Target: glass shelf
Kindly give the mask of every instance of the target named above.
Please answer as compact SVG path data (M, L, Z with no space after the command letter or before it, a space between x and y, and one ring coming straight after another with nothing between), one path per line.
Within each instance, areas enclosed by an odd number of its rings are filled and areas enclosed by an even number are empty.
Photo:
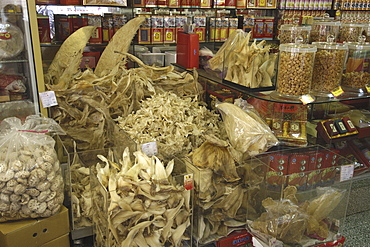
M218 77L215 72L208 72L202 69L198 69L199 76L234 90L238 91L251 97L272 102L281 103L298 104L302 105L303 103L300 101L283 98L274 97L275 92L274 87L262 88L248 88L241 85L224 80ZM366 99L370 99L370 93L366 93L346 92L346 90L343 94L337 97L316 97L314 102L308 104L319 104L336 102L353 100Z

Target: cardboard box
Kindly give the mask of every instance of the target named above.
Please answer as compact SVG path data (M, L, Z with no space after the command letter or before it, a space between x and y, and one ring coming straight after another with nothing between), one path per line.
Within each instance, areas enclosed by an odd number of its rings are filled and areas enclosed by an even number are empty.
M244 246L249 243L251 243L251 241L252 235L246 230L238 230L233 232L226 237L221 238L220 240L216 242L216 246L219 247L231 247L229 246L235 247Z
M21 220L17 221L5 222L0 224L0 247L19 247L23 246L32 247L36 247L42 246L47 243L61 236L66 234L70 232L68 209L62 206L61 211L57 214L47 218L31 219Z
M70 242L69 233L67 233L48 242L40 246L41 247L70 247Z

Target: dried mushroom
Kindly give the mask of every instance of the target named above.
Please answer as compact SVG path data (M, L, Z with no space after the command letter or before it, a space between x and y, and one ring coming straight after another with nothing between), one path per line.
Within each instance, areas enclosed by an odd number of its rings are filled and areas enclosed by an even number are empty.
M30 116L26 120L23 126L18 118L10 118L4 119L0 126L0 153L4 170L0 174L0 179L4 185L0 190L0 201L2 205L0 208L0 221L15 220L25 218L33 218L44 217L47 206L46 202L52 192L50 188L55 185L55 193L63 197L63 180L56 154L53 148L48 147L48 145L54 145L54 138L45 135L42 131L33 129L42 127L43 119L35 116ZM46 180L51 173L55 173L55 177L53 181ZM26 131L17 131L20 129Z

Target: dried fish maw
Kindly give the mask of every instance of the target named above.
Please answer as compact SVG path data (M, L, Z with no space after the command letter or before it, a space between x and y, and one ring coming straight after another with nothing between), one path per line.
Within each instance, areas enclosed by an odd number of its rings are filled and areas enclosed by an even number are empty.
M123 58L123 55L119 53L125 53L128 51L128 50L135 35L141 24L145 21L145 17L137 17L132 19L117 31L112 38L104 50L99 60L95 69L95 75L102 76L108 74L114 66L120 62Z
M216 173L220 173L224 177L227 182L233 182L239 180L240 178L237 173L235 163L233 158L226 147L219 146L212 143L208 141L206 141L198 148L193 152L192 156L192 160L195 165L201 167L207 167L213 169Z
M300 213L296 213L294 214L290 214L284 215L284 216L277 219L278 222L284 222L281 224L279 224L278 229L279 234L277 238L281 240L285 243L292 244L299 243L304 235L304 234L306 227L306 220Z
M283 198L286 199L290 200L293 203L297 205L298 205L298 200L296 196L297 190L298 189L294 186L287 186L283 191Z
M341 201L343 197L343 193L337 190L330 188L326 191L326 192L317 198L310 202L310 203L307 209L307 214L311 216L317 220L319 222L328 217L328 216L338 205Z
M63 43L59 49L47 71L45 75L45 84L48 89L56 91L63 91L68 88L74 74L78 72L82 57L83 50L94 31L97 27L90 26L86 26L79 29L70 35Z
M180 246L182 238L183 238L184 233L186 229L190 224L190 220L189 219L183 223L182 224L177 226L177 227L173 232L171 238L173 243L175 247Z

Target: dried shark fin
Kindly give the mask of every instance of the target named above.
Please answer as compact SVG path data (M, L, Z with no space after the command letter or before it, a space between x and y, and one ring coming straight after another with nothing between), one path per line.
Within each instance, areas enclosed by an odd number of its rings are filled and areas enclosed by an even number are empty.
M95 69L95 75L102 76L110 73L111 69L117 65L124 57L123 53L127 53L132 40L140 26L144 21L146 17L136 17L130 21L118 30L112 38L102 54L99 60Z
M86 26L79 29L70 35L63 43L54 58L45 75L45 83L47 88L54 91L63 91L69 88L69 84L72 80L73 75L78 72L82 57L83 50L94 31L97 28L93 26Z

